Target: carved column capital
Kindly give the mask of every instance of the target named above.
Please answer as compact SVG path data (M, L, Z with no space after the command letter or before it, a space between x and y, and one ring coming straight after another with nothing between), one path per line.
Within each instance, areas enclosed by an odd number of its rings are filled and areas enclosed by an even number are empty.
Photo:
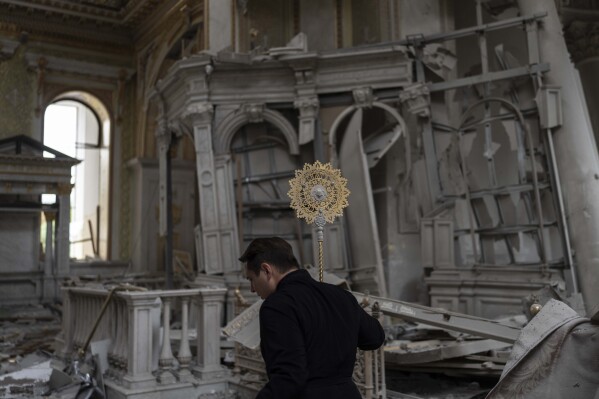
M589 58L599 56L599 22L589 21L573 20L569 25L564 28L564 35L568 49L575 64Z
M60 196L65 196L70 195L71 192L74 185L70 183L58 183L57 186L57 194Z
M298 98L294 101L294 107L300 111L300 117L314 117L319 108L319 101L317 96L306 96Z
M207 102L194 102L187 105L182 115L182 118L190 120L194 124L207 124L211 123L213 114L214 112L214 108L212 104Z
M375 99L372 92L372 88L368 87L358 88L353 90L353 96L355 105L361 108L371 108L373 103Z
M264 103L246 103L241 106L240 110L246 115L250 123L259 123L264 121L264 117L265 105Z
M55 220L56 218L56 212L52 211L43 211L46 222L51 222Z
M430 93L428 88L425 84L418 83L405 88L399 94L399 101L406 107L407 111L414 115L421 117L430 117Z

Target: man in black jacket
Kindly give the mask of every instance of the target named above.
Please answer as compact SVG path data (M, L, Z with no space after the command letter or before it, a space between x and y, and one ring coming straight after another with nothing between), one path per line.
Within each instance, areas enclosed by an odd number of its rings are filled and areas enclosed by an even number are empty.
M364 311L350 292L330 284L315 281L306 270L300 269L289 243L278 237L254 239L239 260L245 263L245 274L251 285L252 292L256 292L264 301L260 310L261 353L265 361L269 381L259 393L257 399L360 399L361 395L352 380L352 376L356 355L356 349L373 350L380 347L384 340L384 332L379 322Z

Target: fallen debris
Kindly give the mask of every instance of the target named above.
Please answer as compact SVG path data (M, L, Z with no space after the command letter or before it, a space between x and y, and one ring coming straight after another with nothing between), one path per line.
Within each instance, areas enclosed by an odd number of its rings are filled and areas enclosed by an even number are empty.
M54 348L55 338L61 330L61 320L56 311L57 307L53 310L40 306L20 306L16 307L0 307L0 376L11 373L30 367L43 360L47 360Z

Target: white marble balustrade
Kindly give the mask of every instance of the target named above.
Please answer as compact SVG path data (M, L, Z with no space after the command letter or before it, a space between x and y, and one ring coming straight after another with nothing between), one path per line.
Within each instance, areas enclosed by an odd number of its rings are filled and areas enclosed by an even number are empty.
M94 334L92 341L109 339L108 360L109 368L105 375L110 380L128 389L148 388L153 386L189 382L215 381L225 377L225 372L220 363L220 333L226 288L197 288L195 289L138 291L121 291L115 292ZM63 291L63 326L64 346L61 353L65 359L72 358L85 343L110 291L101 288L65 287ZM181 326L180 334L172 334L171 325L175 313ZM196 329L196 354L192 353L189 331ZM189 326L189 319L195 320L195 326Z

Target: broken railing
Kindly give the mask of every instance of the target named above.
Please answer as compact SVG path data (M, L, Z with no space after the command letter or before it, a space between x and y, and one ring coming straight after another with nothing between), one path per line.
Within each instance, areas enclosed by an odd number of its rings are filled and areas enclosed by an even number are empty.
M103 288L79 287L64 287L63 292L63 348L59 355L67 361L79 356L80 349L85 348L88 340L108 342L107 359L109 368L103 372L106 380L128 389L148 388L152 386L224 377L224 370L220 364L220 323L226 290L221 288L206 288L171 290L135 291L122 290L114 293L110 301L105 301L111 292ZM176 337L171 328L171 316L175 313L180 314L180 336ZM190 320L194 321L197 334L195 357L191 350ZM96 323L104 305L106 308L102 318Z

